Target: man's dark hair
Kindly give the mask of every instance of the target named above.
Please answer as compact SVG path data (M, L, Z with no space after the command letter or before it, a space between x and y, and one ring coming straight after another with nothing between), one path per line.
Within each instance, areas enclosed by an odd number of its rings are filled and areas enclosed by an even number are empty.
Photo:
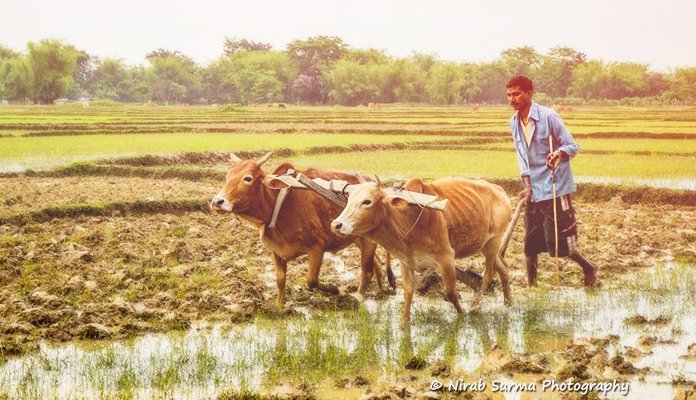
M523 75L517 75L510 79L506 86L506 88L518 87L522 90L526 92L533 92L533 83L531 79Z

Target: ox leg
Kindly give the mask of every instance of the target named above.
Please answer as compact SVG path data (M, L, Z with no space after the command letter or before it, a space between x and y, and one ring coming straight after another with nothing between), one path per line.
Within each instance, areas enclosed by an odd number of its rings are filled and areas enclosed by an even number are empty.
M451 256L439 261L441 268L441 273L445 288L446 299L453 304L458 314L462 314L462 309L458 297L456 289L456 273L454 257L454 252L452 252Z
M284 305L284 293L286 284L286 280L287 262L283 258L276 254L272 252L272 256L275 268L277 288L278 290L276 303L278 308L282 309Z
M318 289L333 294L339 294L338 288L332 285L323 284L319 282L319 274L323 260L324 248L316 248L318 249L313 249L308 252L309 264L306 278L308 289Z
M410 312L414 291L414 272L410 265L406 264L403 260L400 263L400 267L404 292L404 305L402 317L402 323L408 323L410 319Z
M496 243L489 241L484 247L482 251L485 256L485 267L484 274L481 286L478 291L474 296L471 303L471 310L473 311L479 308L482 295L487 291L492 280L496 267L496 263L498 247Z
M496 268L502 284L503 288L504 301L507 306L511 305L510 286L509 277L509 273L507 268L501 257L498 255L495 260L496 264Z
M373 276L376 275L379 288L382 289L382 277L381 271L378 265L375 265L375 258L376 244L363 238L356 239L356 244L359 248L361 253L361 265L360 280L358 292L361 296L364 296L368 285Z

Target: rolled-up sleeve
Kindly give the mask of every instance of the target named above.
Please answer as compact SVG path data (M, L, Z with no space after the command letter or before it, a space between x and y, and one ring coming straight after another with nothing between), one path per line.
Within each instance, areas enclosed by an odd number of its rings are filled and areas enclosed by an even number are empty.
M558 150L562 151L570 157L574 157L579 151L579 145L574 140L572 135L565 126L560 116L554 113L549 115L549 121L554 137L559 145Z

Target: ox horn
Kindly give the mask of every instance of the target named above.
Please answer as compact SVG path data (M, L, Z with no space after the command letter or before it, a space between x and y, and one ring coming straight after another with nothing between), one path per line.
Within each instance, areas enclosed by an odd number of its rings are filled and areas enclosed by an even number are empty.
M264 163L268 161L268 160L272 154L272 152L268 152L262 157L258 160L256 161L256 165L257 167L261 167Z
M238 163L238 162L242 161L242 159L238 157L235 153L230 153L230 162L234 164Z
M378 187L381 187L382 185L380 178L376 175L375 176L375 180L377 184Z
M365 183L367 182L363 176L359 173L357 173L356 176L358 180L359 183Z

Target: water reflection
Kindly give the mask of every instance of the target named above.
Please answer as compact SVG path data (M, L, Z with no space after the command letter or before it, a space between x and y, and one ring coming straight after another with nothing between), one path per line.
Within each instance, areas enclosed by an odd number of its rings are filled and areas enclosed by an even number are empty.
M518 291L515 306L506 309L496 296L487 297L479 313L456 316L449 302L416 298L412 323L407 328L400 324L401 296L382 301L368 300L360 310L351 312L309 313L305 316L284 320L257 320L255 324L225 326L200 323L187 332L168 335L148 335L128 341L105 343L76 343L54 348L42 343L39 353L8 360L0 369L0 396L31 398L105 397L146 398L175 395L180 398L211 398L228 389L256 389L294 379L318 380L366 372L378 375L400 372L412 357L417 356L428 361L443 360L456 371L476 371L487 352L495 346L514 353L541 352L564 347L574 338L620 335L615 352L626 346L635 346L639 336L646 333L676 341L657 345L651 355L636 363L637 367L650 367L655 373L650 377L657 382L669 382L672 375L681 374L690 379L696 379L696 363L680 360L679 356L686 353L689 344L696 342L696 312L693 307L696 295L689 279L679 279L681 272L670 270L648 282L664 280L663 287L600 291L595 294L565 289L561 292L541 289ZM665 326L633 326L625 324L624 319L637 314L650 318L667 315L673 319Z

